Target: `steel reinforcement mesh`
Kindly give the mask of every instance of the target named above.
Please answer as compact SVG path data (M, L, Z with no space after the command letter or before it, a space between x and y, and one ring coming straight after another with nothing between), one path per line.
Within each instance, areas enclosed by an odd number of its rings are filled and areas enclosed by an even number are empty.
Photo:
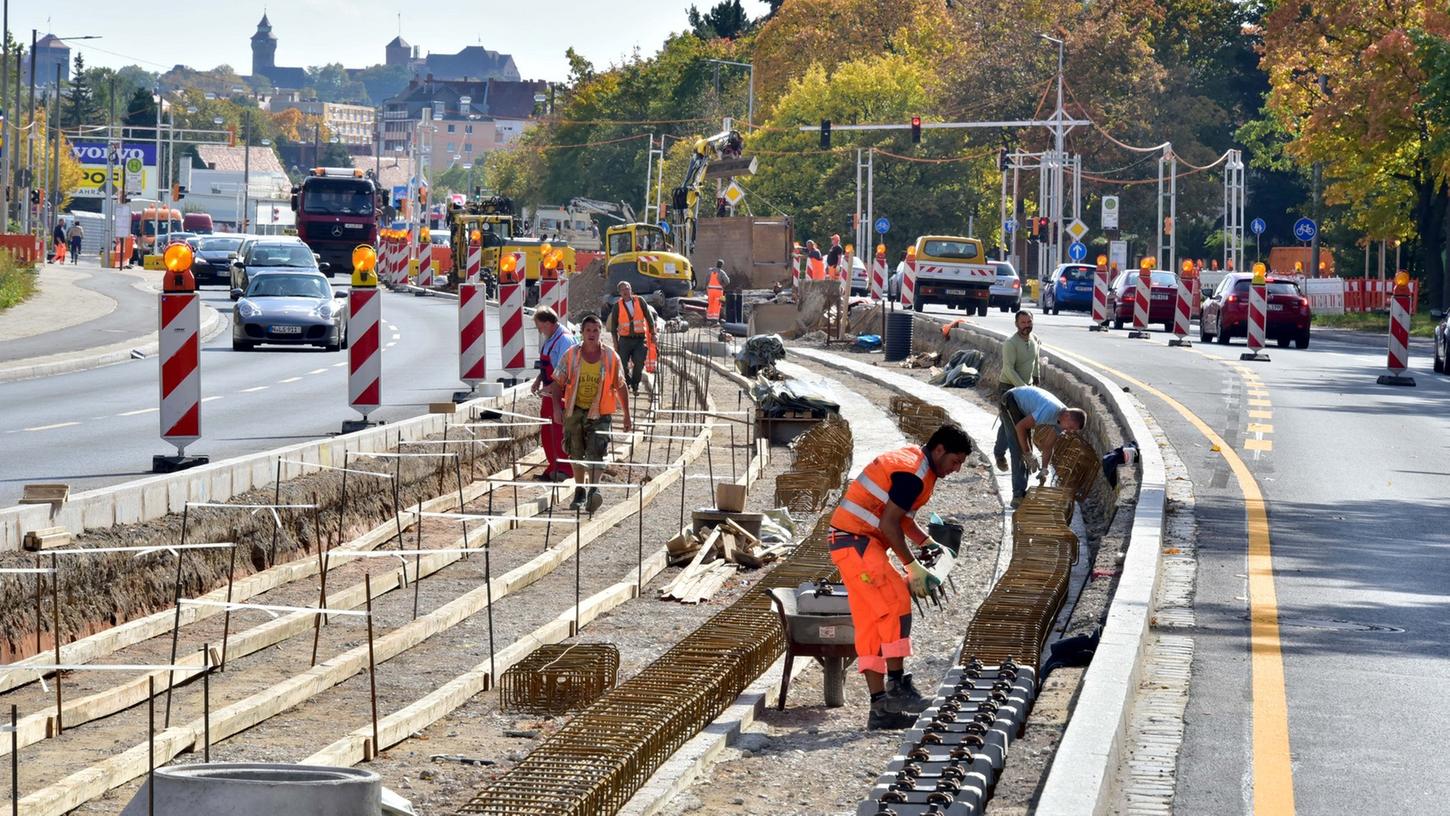
M795 552L762 578L746 595L718 613L628 681L607 692L458 810L463 814L591 816L617 812L668 756L713 720L785 651L778 617L767 598L770 589L837 577L825 540L830 517L824 514ZM840 489L850 445L850 431L844 422L823 422L797 440L792 469L828 467L838 475L835 484L820 486L827 492ZM840 450L838 461L826 463L830 450Z

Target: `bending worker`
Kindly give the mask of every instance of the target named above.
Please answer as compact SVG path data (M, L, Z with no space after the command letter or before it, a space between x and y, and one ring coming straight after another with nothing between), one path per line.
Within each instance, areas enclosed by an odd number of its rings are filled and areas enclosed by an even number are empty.
M576 344L571 335L560 326L557 314L550 307L540 307L535 310L533 318L540 341L540 356L534 365L540 373L531 387L531 393L540 397L541 417L550 423L541 428L542 442L548 465L539 481L562 481L572 474L571 466L560 462L565 456L563 445L563 419L565 414L561 400L561 390L556 384L555 376L561 368L565 352Z
M1078 408L1069 408L1050 392L1037 386L1019 386L1009 390L1002 396L999 406L1003 426L1013 428L1008 436L1011 459L1013 495L1011 507L1017 507L1025 495L1028 475L1050 464L1056 436L1052 435L1045 445L1041 462L1033 455L1030 440L1031 429L1038 426L1052 426L1066 430L1081 430L1085 425L1086 413Z
M883 454L870 462L849 486L831 518L828 543L846 589L852 615L859 672L863 673L872 698L867 729L897 729L909 727L929 702L916 691L910 675L904 672L904 658L911 654L911 595L926 597L930 576L906 542L923 547L938 546L916 523L913 514L931 498L937 480L959 471L971 449L970 439L960 427L949 422L935 431L924 447L912 446ZM887 559L889 549L906 568L909 576L904 578Z
M597 487L589 486L586 494L585 486L597 483L602 472L602 463L608 452L613 414L618 407L622 412L624 433L632 432L629 403L619 356L600 342L602 323L598 315L588 314L581 319L582 342L566 350L562 359L562 376L556 386L563 386L565 448L571 460L576 487L570 510L584 506L592 514L603 504Z
M1040 346L1033 334L1033 315L1025 310L1018 310L1014 316L1016 331L1003 345L1001 351L1001 364L995 396L999 401L1005 393L1015 387L1037 385L1040 377ZM1009 446L1010 430L1006 422L999 424L993 451L996 467L1005 473L1009 468L1006 456Z
M653 316L641 298L633 293L631 283L622 280L618 285L618 299L610 315L610 330L613 336L615 348L625 367L629 390L635 394L644 373L648 350L648 338L657 335Z

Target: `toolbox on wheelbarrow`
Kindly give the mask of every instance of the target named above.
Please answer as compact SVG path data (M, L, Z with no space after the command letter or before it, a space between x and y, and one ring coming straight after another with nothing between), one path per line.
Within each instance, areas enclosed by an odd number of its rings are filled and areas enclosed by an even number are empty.
M812 657L822 665L825 703L829 708L844 705L845 668L856 659L854 630L843 584L821 583L805 583L796 588L774 588L769 590L769 596L779 615L786 642L785 662L778 708L784 710L794 657Z

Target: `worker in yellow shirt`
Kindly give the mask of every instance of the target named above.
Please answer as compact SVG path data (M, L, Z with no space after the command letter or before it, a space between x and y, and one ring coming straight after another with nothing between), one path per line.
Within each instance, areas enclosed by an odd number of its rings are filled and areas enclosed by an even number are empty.
M597 487L584 487L599 481L603 461L608 452L613 413L618 409L622 412L624 433L632 432L628 393L619 355L601 343L602 320L592 312L581 319L582 342L566 351L561 363L562 375L551 387L562 390L566 452L575 463L572 468L577 486L570 509L578 509L583 505L591 514L603 504Z

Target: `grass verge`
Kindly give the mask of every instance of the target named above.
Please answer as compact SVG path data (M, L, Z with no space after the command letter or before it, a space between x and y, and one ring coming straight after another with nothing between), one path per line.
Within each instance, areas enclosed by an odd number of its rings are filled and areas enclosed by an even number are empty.
M19 265L8 253L0 253L0 313L23 301L35 293L37 289L36 274L34 267Z
M1348 313L1341 315L1331 315L1315 314L1312 318L1312 325L1316 327L1352 330L1388 334L1388 312L1369 312L1367 313ZM1411 314L1411 337L1433 337L1434 328L1438 321L1433 320L1428 313Z

